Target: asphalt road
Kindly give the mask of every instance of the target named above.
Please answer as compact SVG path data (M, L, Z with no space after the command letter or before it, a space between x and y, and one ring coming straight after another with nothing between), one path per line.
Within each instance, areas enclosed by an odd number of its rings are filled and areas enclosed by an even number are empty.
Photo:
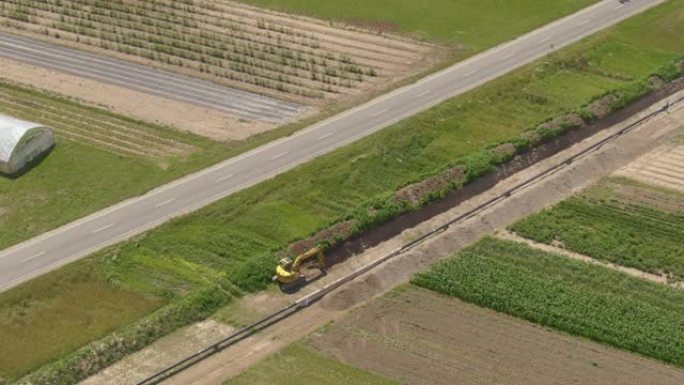
M219 199L290 169L317 156L331 151L377 131L453 96L467 91L487 81L511 71L556 49L569 44L666 0L633 0L623 3L618 0L605 0L597 4L483 53L428 77L298 132L292 136L278 140L156 189L142 196L128 200L52 231L0 252L0 291L73 260L83 257L96 250L152 228L174 217L190 212Z
M0 32L0 57L30 64L100 81L146 93L217 110L251 120L278 123L290 121L300 113L304 107L296 104L215 84L210 82L124 61L85 52Z

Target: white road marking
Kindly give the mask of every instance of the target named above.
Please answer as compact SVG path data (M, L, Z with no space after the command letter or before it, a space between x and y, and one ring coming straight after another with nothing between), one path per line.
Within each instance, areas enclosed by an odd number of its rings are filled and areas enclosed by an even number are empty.
M617 5L612 9L616 10L619 10L623 8L624 8L624 4L621 3Z
M234 176L232 175L234 174L230 174L219 178L215 180L215 183L219 183L228 179Z
M289 152L284 152L282 153L281 153L272 157L271 160L275 160L287 154Z
M170 199L165 201L157 204L155 207L158 208L165 205L170 203L176 200L176 198L172 198Z
M470 76L478 72L479 70L480 69L475 69L469 72L464 75L466 77Z
M43 251L33 256L26 258L22 260L21 259L21 263L25 263L37 258L45 254L47 252Z
M388 111L388 109L384 109L379 111L378 111L372 114L371 117L376 117Z
M501 58L505 60L506 59L508 59L514 56L515 54L515 52L512 52L508 54Z
M332 131L331 133L328 133L321 136L317 138L317 141L319 141L329 137L334 134L332 133Z
M95 234L99 232L103 231L115 225L113 224L115 223L111 223L107 225L92 231L91 234Z
M424 91L416 95L416 98L419 98L429 94L433 91L431 90L428 90Z
M592 19L587 19L578 24L580 26L584 25L590 22L591 20Z
M543 39L540 41L539 42L539 43L543 43L548 42L551 38L551 36L547 36L547 37Z

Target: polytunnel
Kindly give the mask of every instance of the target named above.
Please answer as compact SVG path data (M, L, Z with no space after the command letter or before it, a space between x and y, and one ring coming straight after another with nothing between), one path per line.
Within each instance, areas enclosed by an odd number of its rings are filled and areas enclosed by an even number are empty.
M55 144L55 139L52 130L39 124L21 120L15 118L10 116L0 114L0 173L11 175L19 172L25 168L31 161L39 157L51 149Z

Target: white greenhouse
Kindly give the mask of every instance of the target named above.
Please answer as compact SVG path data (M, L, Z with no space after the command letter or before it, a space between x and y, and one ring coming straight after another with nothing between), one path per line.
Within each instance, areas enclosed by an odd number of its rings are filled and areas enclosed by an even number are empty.
M33 160L45 153L55 145L55 139L52 130L48 128L35 123L19 120L12 117L0 114L0 173L11 175L17 173Z

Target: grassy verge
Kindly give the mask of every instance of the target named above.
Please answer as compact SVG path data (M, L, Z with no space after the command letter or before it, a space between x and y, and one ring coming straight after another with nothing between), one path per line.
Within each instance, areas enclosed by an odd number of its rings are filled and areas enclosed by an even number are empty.
M384 31L397 31L420 37L439 40L458 45L471 54L509 39L596 2L592 0L564 0L551 3L537 0L522 0L503 2L495 0L464 0L460 1L440 0L417 1L407 0L392 1L391 5L385 0L358 1L350 0L342 0L334 2L324 2L312 0L242 0L248 3L311 16L324 19L342 21Z
M633 277L605 268L563 258L517 243L486 238L452 258L436 265L411 279L414 284L544 325L684 367L684 292Z
M35 279L30 287L23 287L5 294L0 305L0 340L2 344L0 351L0 366L3 376L10 379L19 377L28 368L37 367L60 356L75 350L90 341L110 333L124 324L132 322L159 307L164 303L162 299L141 294L132 290L119 287L99 278L92 260L79 262L64 269L60 275L48 275Z
M398 383L346 365L315 352L301 344L294 344L277 353L254 366L238 376L224 383L224 385L287 385L291 384L342 385L352 384L365 385L390 385Z
M524 237L548 244L560 241L565 248L589 256L657 274L666 273L677 279L684 279L684 245L681 238L684 233L684 213L651 206L645 199L649 195L657 199L667 193L623 180L615 179L601 183L578 196L570 198L549 209L540 212L522 220L511 226L512 230ZM657 200L663 202L663 198Z
M684 25L676 21L684 12L684 1L678 0L668 3L607 31L443 104L259 185L231 196L199 211L166 224L142 236L92 257L102 278L149 295L164 298L173 303L189 293L213 286L219 281L231 281L246 290L258 290L267 284L273 268L273 253L333 223L352 218L356 219L359 230L411 208L392 203L395 192L405 186L452 167L463 167L465 182L488 171L512 155L495 150L504 142L513 143L516 150L530 146L534 142L527 134L530 129L555 116L570 112L611 91L623 90L609 107L617 108L649 88L647 78L684 51L684 38L673 36L672 30L684 32ZM537 130L541 137L557 135L556 131ZM662 75L675 74L671 64ZM660 36L673 37L668 40L655 40ZM629 59L636 56L644 58L638 62ZM50 274L57 276L64 273L59 270ZM33 282L24 285L29 291Z

